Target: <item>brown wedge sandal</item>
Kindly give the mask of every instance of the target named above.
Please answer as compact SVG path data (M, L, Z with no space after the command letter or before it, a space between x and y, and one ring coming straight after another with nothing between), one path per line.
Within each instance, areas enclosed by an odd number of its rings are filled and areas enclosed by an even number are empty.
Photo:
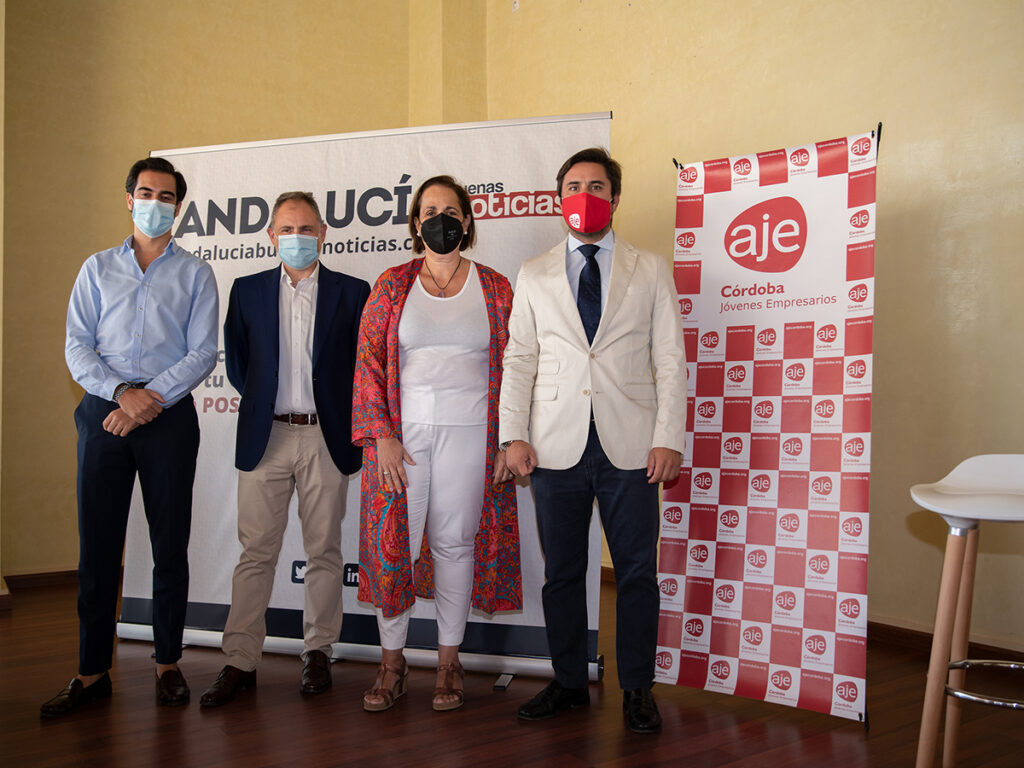
M443 685L434 688L432 706L435 711L448 711L458 709L464 705L464 692L463 688L464 670L458 661L452 663L439 665L438 671L444 673ZM457 697L454 701L445 701L441 698L453 695ZM454 687L457 681L459 687Z
M378 712L385 711L393 707L397 699L406 694L408 677L408 665L404 663L400 668L383 662L379 665L374 687L365 692L363 698L363 710L371 712ZM390 688L383 687L383 683L388 673L396 674L396 679ZM371 700L370 696L381 700Z

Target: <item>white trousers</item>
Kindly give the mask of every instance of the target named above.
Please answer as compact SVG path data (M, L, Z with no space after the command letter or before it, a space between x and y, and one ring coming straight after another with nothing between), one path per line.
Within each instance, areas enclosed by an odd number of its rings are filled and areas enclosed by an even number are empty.
M471 601L474 567L473 552L483 504L487 424L470 426L440 426L403 423L403 446L417 464L405 466L408 481L407 496L410 555L414 563L418 558L425 528L432 557L435 604L438 628L438 644L458 647L463 639ZM378 608L377 613L382 649L399 650L405 647L409 621L413 608L387 619Z

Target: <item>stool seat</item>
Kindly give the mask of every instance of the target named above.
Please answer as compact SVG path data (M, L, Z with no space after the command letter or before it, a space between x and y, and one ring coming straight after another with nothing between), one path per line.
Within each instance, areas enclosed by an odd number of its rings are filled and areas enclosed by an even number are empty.
M1024 454L988 454L967 458L939 482L914 485L910 492L914 501L922 507L941 515L949 527L943 565L924 702L916 763L917 768L932 768L936 750L943 703L947 695L951 697L946 712L942 763L945 768L954 765L963 700L1018 709L1024 707L1024 701L983 696L962 689L965 671L974 666L997 667L1020 672L1021 665L1011 662L963 660L968 648L970 620L978 542L979 521L1024 522Z

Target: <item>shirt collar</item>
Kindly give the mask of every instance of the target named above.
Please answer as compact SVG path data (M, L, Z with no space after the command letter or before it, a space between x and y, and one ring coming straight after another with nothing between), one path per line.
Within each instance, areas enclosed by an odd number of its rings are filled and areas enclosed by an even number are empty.
M123 241L123 252L129 254L133 258L135 258L134 245L133 239L135 235L130 235ZM176 244L173 237L172 237L158 259L173 252L176 247Z
M318 285L318 281L320 266L320 262L318 257L316 264L312 273L301 280L293 287L297 289L304 284L313 285ZM293 288L291 281L282 263L280 271L280 283L286 287ZM307 281L313 281L308 284Z
M596 243L599 249L614 251L614 232L610 229L602 239ZM575 251L584 243L577 238L572 232L568 232L567 250L569 254Z

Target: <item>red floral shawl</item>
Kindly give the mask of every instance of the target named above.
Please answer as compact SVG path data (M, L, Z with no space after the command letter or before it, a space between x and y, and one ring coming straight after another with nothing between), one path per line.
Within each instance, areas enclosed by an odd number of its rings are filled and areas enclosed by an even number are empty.
M432 563L426 533L415 569L410 562L406 495L383 492L378 485L376 438L401 437L398 328L404 304L424 261L416 260L388 269L378 278L365 307L360 326L354 383L352 441L363 448L360 512L360 569L358 597L382 609L384 616L395 616L413 606L416 596L433 597ZM497 449L498 405L504 349L508 339L507 323L513 297L509 281L495 270L476 264L491 329L487 435L488 452L481 520L474 544L473 607L489 613L501 610L516 610L522 607L520 557L515 484L508 481L495 490L492 485L494 453Z

